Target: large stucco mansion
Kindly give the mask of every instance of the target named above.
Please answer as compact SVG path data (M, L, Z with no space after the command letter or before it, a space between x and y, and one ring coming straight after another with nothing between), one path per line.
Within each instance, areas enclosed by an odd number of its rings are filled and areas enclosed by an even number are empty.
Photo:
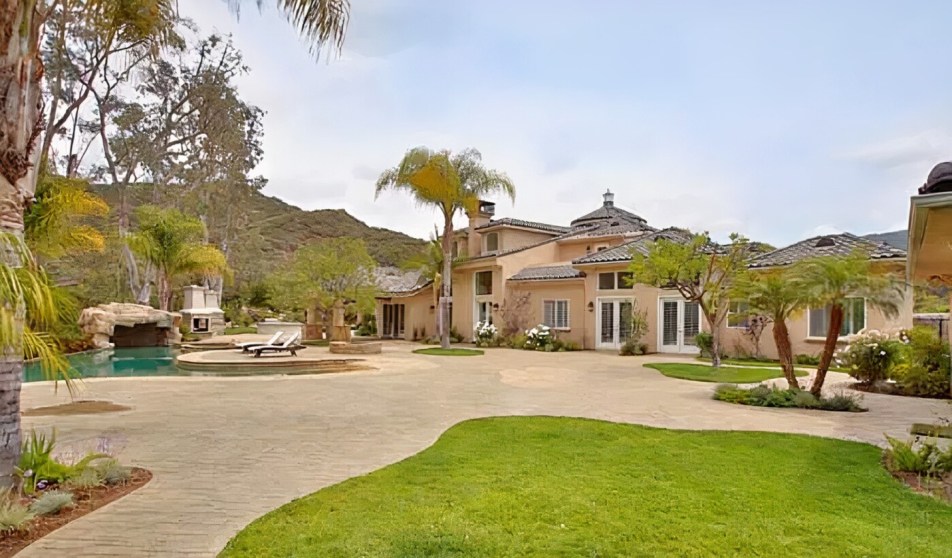
M616 206L611 191L604 193L600 206L562 226L510 218L494 219L495 207L492 202L481 202L478 212L469 215L469 226L454 232L454 254L462 257L453 272L452 325L466 340L472 339L475 322L489 321L501 326L516 302L522 301L522 327L545 324L557 331L558 337L576 342L586 349L616 349L628 339L633 309L646 312L649 328L643 340L650 352L696 353L695 335L707 327L696 303L685 301L677 291L630 283L628 268L633 252L647 253L650 243L660 238L683 242L689 233L679 228L658 229L649 225L642 217ZM432 285L417 274L395 273L383 277L376 307L377 330L382 337L416 340L436 334L436 305ZM879 271L905 275L907 254L901 248L844 233L815 237L752 258L750 266L763 269L789 265L805 258L822 255L848 255L859 249L867 252ZM861 298L851 299L843 329L844 336L867 328L886 329L912 326L912 288L908 289L900 316L888 319ZM829 310L817 307L804 312L789 324L795 354L815 354L821 351ZM722 344L730 353L735 347L749 350L744 302L734 302L723 330ZM766 356L776 357L768 325L761 347Z

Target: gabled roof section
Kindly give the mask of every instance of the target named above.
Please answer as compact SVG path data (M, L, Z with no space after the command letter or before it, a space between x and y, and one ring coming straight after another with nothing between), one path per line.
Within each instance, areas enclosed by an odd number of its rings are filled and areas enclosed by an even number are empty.
M384 293L392 295L405 295L413 293L431 284L432 281L423 276L422 272L418 270L410 271L403 270L399 268L390 266L379 267L374 270L375 282L378 289Z
M622 262L630 260L635 252L647 255L652 242L662 239L683 243L690 241L692 235L683 229L669 228L659 231L645 231L638 238L610 249L586 255L573 261L574 264L589 264Z
M508 226L532 229L544 232L559 234L563 234L570 231L570 228L562 226L511 218L501 218L503 219L493 220L476 228L476 230L480 230L503 226Z
M901 260L906 258L906 251L884 242L877 242L847 233L813 237L783 248L758 256L751 260L750 267L758 268L790 265L806 259L823 256L832 256L845 257L857 252L867 252L870 259L879 260L892 259Z
M524 268L510 278L511 281L538 281L549 280L572 279L585 277L585 273L576 269L569 264L554 265Z

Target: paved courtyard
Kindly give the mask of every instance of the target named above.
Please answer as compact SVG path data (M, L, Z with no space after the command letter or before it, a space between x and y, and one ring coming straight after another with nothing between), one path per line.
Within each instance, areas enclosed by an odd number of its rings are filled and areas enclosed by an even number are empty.
M377 370L306 376L123 378L85 381L82 398L112 401L133 408L129 411L98 415L24 418L24 429L55 427L60 444L79 444L106 435L118 449L121 461L150 469L155 478L142 489L72 523L27 548L20 556L214 556L235 533L259 516L291 500L343 480L394 463L429 446L445 429L465 419L498 415L567 415L682 429L734 429L805 433L881 444L884 432L903 437L912 422L930 422L952 413L948 403L867 394L865 401L871 412L858 414L748 408L710 400L713 384L670 379L639 364L664 358L656 356L624 358L605 353L541 353L491 349L482 357L437 357L414 355L410 344L393 344L367 362ZM23 409L68 401L63 388L57 396L49 384L26 384L23 391ZM830 383L844 382L844 375L831 374Z

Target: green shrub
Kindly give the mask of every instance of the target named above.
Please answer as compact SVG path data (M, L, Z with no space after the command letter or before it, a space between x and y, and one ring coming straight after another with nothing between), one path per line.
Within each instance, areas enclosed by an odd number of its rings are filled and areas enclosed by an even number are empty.
M766 407L818 409L832 411L861 411L865 410L860 404L860 396L844 393L819 399L806 391L770 386L763 384L750 388L744 388L731 384L723 384L715 388L713 399L738 404Z
M695 337L696 344L700 350L701 356L707 358L711 358L713 353L713 336L711 333L701 331Z
M527 344L528 338L524 333L517 333L508 337L504 340L503 345L510 348L521 349L525 349Z
M922 442L917 438L910 441L903 441L886 435L890 447L885 452L887 467L894 471L908 472L928 476L934 476L944 472L952 471L952 449L944 453L932 442Z
M8 490L4 490L0 495L0 532L6 533L21 530L25 528L27 522L33 519L34 515L27 506L23 505L15 495Z
M733 384L721 384L716 387L714 393L714 399L731 403L744 404L748 404L750 397L750 390L745 389Z
M795 364L800 365L815 366L819 365L820 357L817 355L797 354L794 358Z
M630 339L621 346L619 353L622 356L631 356L647 354L648 348L647 344L634 339Z
M463 342L463 337L456 328L455 326L451 326L449 334L450 339L454 343L459 343Z
M50 515L56 513L65 508L75 506L74 498L72 493L64 490L50 490L43 493L29 505L29 511L35 515Z
M581 351L582 347L579 343L569 340L565 340L563 344L562 350L569 352Z
M108 485L123 484L131 480L132 474L132 468L123 466L115 459L110 458L99 461L96 465L92 467L102 482Z
M950 351L948 342L941 340L932 328L918 326L906 333L907 344L903 348L903 363L892 368L891 377L896 383L902 393L907 395L933 397L948 396L950 389Z
M85 469L80 473L69 478L64 484L67 488L78 489L89 489L104 485L103 481L95 469L91 467Z
M557 352L564 351L564 342L557 338L553 338L549 344L544 348L548 352Z
M940 370L931 370L920 364L903 363L894 367L891 374L901 392L905 395L927 397L937 397L948 396L950 389L950 378L947 372Z
M892 368L900 357L903 347L903 343L877 331L870 332L849 336L849 344L835 352L835 361L836 365L847 369L850 376L867 385L887 379Z

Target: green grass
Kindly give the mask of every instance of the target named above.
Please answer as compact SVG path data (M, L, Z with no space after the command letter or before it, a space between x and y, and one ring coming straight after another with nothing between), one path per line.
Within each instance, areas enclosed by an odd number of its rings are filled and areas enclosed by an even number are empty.
M444 349L439 347L432 347L430 348L426 348L414 350L413 353L418 354L438 356L476 356L483 355L484 351L475 349L455 348Z
M947 556L952 543L952 506L915 494L893 479L880 464L881 450L869 445L800 435L722 431L675 431L578 419L539 417L512 417L469 421L451 428L432 447L404 461L296 500L253 522L228 543L221 556L230 557L514 557L721 556L839 557L844 556Z
M257 333L257 328L253 326L249 326L245 327L235 327L225 328L224 333L226 335L249 334L253 334Z
M782 371L778 368L753 367L747 368L724 366L717 368L707 365L683 363L648 363L643 366L654 369L669 377L688 380L721 383L754 383L776 378L783 377ZM797 376L807 376L806 372L796 371Z
M779 361L770 361L747 359L722 359L720 363L725 364L750 367L764 367L780 369ZM703 362L710 363L712 359L705 357L697 357L697 360Z

